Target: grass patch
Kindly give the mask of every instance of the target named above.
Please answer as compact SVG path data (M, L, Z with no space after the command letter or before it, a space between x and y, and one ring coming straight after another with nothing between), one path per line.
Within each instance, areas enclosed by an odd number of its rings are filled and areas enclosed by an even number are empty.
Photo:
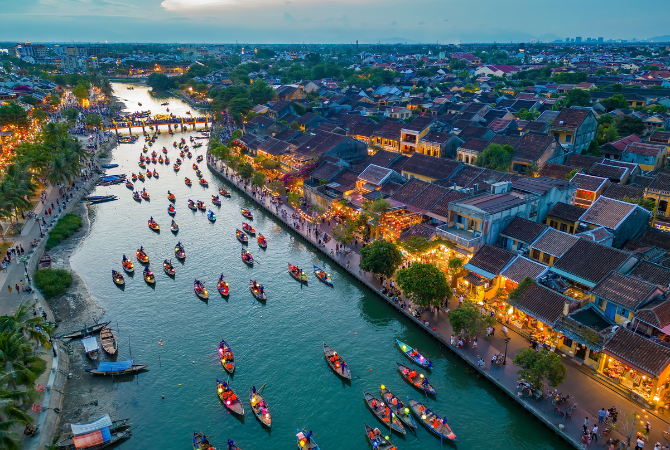
M5 243L1 244L0 245L0 255L5 255L5 254L10 247L13 246L13 242L11 241L6 241Z
M107 158L108 156L108 154L104 152L102 153L101 153L97 156L100 158Z
M50 299L62 295L72 283L72 276L66 269L49 269L38 269L34 277L35 284L40 291L42 292L46 299Z
M50 233L46 245L46 249L49 250L53 248L69 237L81 227L83 223L81 217L73 213L68 213L59 220Z

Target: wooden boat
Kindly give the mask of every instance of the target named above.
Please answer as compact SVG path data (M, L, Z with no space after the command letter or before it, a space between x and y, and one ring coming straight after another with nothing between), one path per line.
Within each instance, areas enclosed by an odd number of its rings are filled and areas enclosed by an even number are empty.
M254 235L256 234L255 229L250 225L246 223L242 223L242 228L244 231L246 233L253 236Z
M99 347L96 338L90 335L83 336L82 343L83 343L86 355L93 361L97 360L98 356Z
M159 225L158 224L155 220L151 219L148 222L148 226L151 230L155 231L159 231L160 229Z
M149 259L148 255L144 252L143 247L142 247L136 251L136 255L139 262L140 261L142 263L149 263Z
M164 259L163 268L165 273L169 276L174 276L176 272L174 267L171 261L165 260Z
M240 415L244 415L244 409L242 404L239 398L231 388L225 383L217 379L217 390L218 396L226 408L230 411L236 414Z
M75 450L75 446L73 440L74 434L70 433L55 444L58 450ZM109 428L110 434L114 435L115 434L130 427L130 424L126 423L131 419L128 418L124 419L116 420L111 422L112 424Z
M171 204L170 204L167 209L169 215L174 216L176 214L176 210L174 206Z
M181 166L182 162L183 162L181 158L177 158L176 160L176 164L180 166Z
M319 446L314 441L310 436L308 439L308 433L301 429L297 428L297 432L296 436L297 440L297 446L298 450L320 450Z
M105 352L110 355L113 355L117 353L118 347L117 342L114 335L110 329L106 327L103 327L100 332L100 336L101 342L102 347Z
M308 281L307 276L298 266L291 265L289 262L288 267L288 271L291 276L296 280L306 284L307 284Z
M209 299L208 298L208 292L204 285L204 282L196 279L194 281L194 291L199 298L205 300Z
M194 432L193 437L193 450L216 450L209 442L207 436L203 433L198 432Z
M177 172L180 170L180 166L179 165L175 163L174 165L173 163L173 169L176 173Z
M446 418L447 417L441 417L425 405L415 400L408 396L407 399L409 407L423 425L433 433L440 437L454 442L458 440L455 434L448 424Z
M390 407L376 398L371 394L364 390L363 390L365 402L369 408L378 419L385 424L385 426L402 435L406 434L406 431L402 423L392 411Z
M191 210L195 211L197 210L197 206L196 206L195 202L193 202L190 198L188 201L188 206Z
M428 369L432 369L432 362L419 353L417 350L402 342L396 339L397 344L405 355L414 362L424 368Z
M152 173L150 169L148 171L147 169L146 176L149 181L152 177Z
M165 146L162 148L162 152L165 154L169 153L168 152L167 148Z
M112 362L99 362L97 369L88 368L84 370L93 375L101 375L105 376L110 375L123 375L137 373L146 369L147 365L133 364L134 360L126 360L128 361Z
M253 219L253 215L250 210L246 209L242 209L241 212L241 214L245 217L249 219Z
M52 262L50 255L46 252L44 252L44 253L41 257L38 263L38 269L43 269L50 268L51 266L51 260Z
M260 301L264 301L267 300L267 296L265 292L264 291L263 286L259 284L254 280L250 280L249 284L249 288L252 294L256 299Z
M339 376L344 379L351 380L351 372L346 362L342 359L340 355L324 342L323 344L324 354L326 360L331 369Z
M397 448L388 440L382 435L381 431L377 428L373 428L364 423L367 438L372 446L376 450L397 450Z
M128 439L132 436L132 431L129 429L112 432L110 427L111 438L107 441L90 447L86 447L86 450L98 450L112 446L113 446L119 442ZM73 438L66 440L60 442L70 441L70 444L60 445L60 443L56 444L58 450L74 450L76 449Z
M180 243L182 242L178 242L175 247L174 252L175 250L175 254L178 259L184 259L186 255L185 252L185 250L183 244Z
M168 190L167 197L169 201L174 203L176 200L176 196L169 191Z
M253 266L254 263L253 256L249 253L243 249L242 248L241 254L241 258L244 263L250 266Z
M150 198L150 196L148 192L145 191L147 190L143 190L140 195L145 200L149 200Z
M249 398L252 411L261 424L270 428L271 426L271 414L268 406L263 397L261 393L257 391L254 393L255 388L253 386L249 391Z
M136 181L137 179L137 175L134 173L132 173L131 177L133 181Z
M227 373L233 374L235 369L235 360L234 355L232 349L229 344L226 343L224 339L220 343L218 350L220 361L222 366Z
M139 180L141 181L145 181L145 175L143 173L139 173L138 176Z
M189 178L185 178L185 184L190 187L192 186L192 183L190 179Z
M230 192L222 188L220 188L219 191L219 193L223 196L227 198L230 198L231 196Z
M125 284L124 279L121 273L117 272L116 270L112 270L112 274L113 282L117 285L122 286Z
M217 285L217 288L221 295L225 297L229 295L229 284L223 280L224 277L222 273L221 275Z
M317 266L313 265L313 267L314 273L319 280L332 287L333 285L330 275Z
M170 163L170 158L168 157L166 157L164 161L164 162L167 167Z
M221 206L221 201L218 195L216 196L212 195L212 202L214 205Z
M206 209L205 205L203 201L198 200L196 203L198 210L205 211Z
M203 161L204 157L201 155L199 155L196 159L197 162L199 163ZM202 143L199 143L194 146L196 148L202 146Z
M199 169L195 171L196 175L199 179L200 182L205 181L201 179L203 178L203 174ZM205 182L206 184L206 181Z
M406 407L404 403L382 384L381 387L380 393L381 397L381 400L393 410L395 415L400 419L407 428L416 429L417 426L410 412L410 409Z
M193 170L197 171L199 170L198 165L194 163L192 166Z
M122 264L123 270L127 273L131 274L134 273L134 266L132 262L127 258L125 254L123 255Z
M140 202L142 201L141 196L139 192L135 191L132 195L133 199Z
M155 282L155 277L153 273L150 269L149 266L145 266L143 273L143 276L146 282L150 284L154 284Z
M192 157L192 153L190 151L187 153L187 156L190 160ZM187 146L186 148L188 148Z
M146 169L146 165L144 161L140 161L138 164L140 168L145 169ZM139 178L142 180L143 180L143 177Z
M236 236L239 241L244 244L247 244L248 242L248 238L246 234L240 230L238 229L236 229Z
M405 366L399 363L397 363L401 376L409 383L416 388L429 394L436 395L436 392L426 377L422 374L417 373L416 371Z
M163 160L164 161L162 156L159 156L158 161L158 163L163 164Z
M160 178L159 177L159 175L156 169L155 171L154 169L153 176L156 179Z
M151 162L155 164L157 163L157 159L154 155L151 159Z
M111 323L110 321L101 323L91 326L70 334L62 336L62 339L72 339L81 338L89 334L93 334L98 332L105 327Z
M214 211L208 210L207 215L207 219L212 222L215 222L216 220L216 215L212 212Z
M129 180L127 180L125 184L127 188L131 189L131 191L134 187L133 183Z
M171 226L171 231L176 233L177 232L179 231L179 228L177 223L173 220L172 219Z
M259 234L257 240L259 247L265 249L267 248L267 241L265 237L261 234Z

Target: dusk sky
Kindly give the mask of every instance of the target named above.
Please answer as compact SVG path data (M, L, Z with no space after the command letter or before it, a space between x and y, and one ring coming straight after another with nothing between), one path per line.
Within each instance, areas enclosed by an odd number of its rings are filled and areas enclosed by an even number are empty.
M340 0L334 1L312 0L3 0L0 16L0 41L64 42L75 41L98 42L181 42L204 43L234 42L273 43L325 43L422 42L435 43L527 41L536 38L548 41L578 36L611 39L646 39L670 34L667 19L670 15L670 2L641 3L618 0L566 0L557 3L546 0L480 0L476 2L463 0Z

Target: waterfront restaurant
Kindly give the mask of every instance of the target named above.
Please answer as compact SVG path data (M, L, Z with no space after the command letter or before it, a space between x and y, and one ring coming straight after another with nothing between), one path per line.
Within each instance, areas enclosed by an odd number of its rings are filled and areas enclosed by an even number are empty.
M475 301L482 305L487 301L491 301L498 295L499 289L504 288L501 273L515 258L516 254L500 248L489 245L485 245L478 250L472 258L463 268L470 272L462 278L466 291L473 297Z

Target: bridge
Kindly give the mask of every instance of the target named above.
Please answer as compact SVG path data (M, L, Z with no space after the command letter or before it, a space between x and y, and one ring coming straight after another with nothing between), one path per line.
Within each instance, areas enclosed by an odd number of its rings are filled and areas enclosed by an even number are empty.
M199 117L171 117L163 119L145 118L132 118L116 120L112 120L112 124L102 128L105 130L113 130L118 134L120 129L123 130L128 129L129 134L132 134L132 128L141 128L144 134L146 128L158 130L161 125L171 131L173 126L177 132L180 129L185 132L191 125L195 131L197 124L204 124L206 129L213 120L213 116L207 115Z

